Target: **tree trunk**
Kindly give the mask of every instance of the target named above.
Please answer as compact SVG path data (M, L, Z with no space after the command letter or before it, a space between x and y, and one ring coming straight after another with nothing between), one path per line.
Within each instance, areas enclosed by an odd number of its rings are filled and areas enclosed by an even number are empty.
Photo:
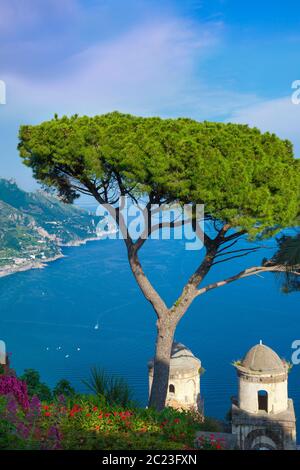
M152 385L149 402L149 406L161 411L165 406L168 389L170 362L171 351L176 327L176 321L165 318L160 318L157 323L157 331L156 348L154 362L154 373Z

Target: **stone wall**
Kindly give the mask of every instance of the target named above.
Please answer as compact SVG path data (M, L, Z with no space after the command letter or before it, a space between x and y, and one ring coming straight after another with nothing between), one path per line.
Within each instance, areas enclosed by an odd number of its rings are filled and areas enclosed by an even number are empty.
M258 412L258 392L262 390L268 392L268 413L278 413L287 409L288 405L288 395L287 380L279 382L264 383L245 380L244 377L240 377L239 384L239 407L249 412L255 413Z
M176 371L170 374L168 387L167 402L168 406L171 406L177 409L193 409L198 410L200 407L200 377L198 369L195 369L184 372L182 371ZM151 390L153 378L153 370L149 370L149 395ZM175 392L170 391L170 385L174 386Z

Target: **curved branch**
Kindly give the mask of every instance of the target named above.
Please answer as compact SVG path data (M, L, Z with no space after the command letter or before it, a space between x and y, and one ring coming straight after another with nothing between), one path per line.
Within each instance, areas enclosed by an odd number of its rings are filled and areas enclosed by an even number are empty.
M214 266L218 264L222 263L238 258L246 256L255 251L259 250L259 248L255 248L257 249L247 250L247 251L248 252L237 255L231 256L227 258L214 262L213 262L211 266ZM221 256L225 256L228 254L236 252L238 252L240 251L238 250L227 253L225 253ZM241 251L245 251L246 250L239 250Z
M212 283L200 289L198 289L197 296L201 295L213 289L226 285L235 281L241 279L251 276L260 274L266 272L282 272L286 269L281 265L266 265L264 266L259 266L246 269L235 275L223 280ZM300 276L300 273L296 272L293 273Z
M223 239L221 243L222 244L226 243L230 241L235 240L248 233L247 232L246 230L241 230L241 231L233 233L233 234L226 237L223 237Z

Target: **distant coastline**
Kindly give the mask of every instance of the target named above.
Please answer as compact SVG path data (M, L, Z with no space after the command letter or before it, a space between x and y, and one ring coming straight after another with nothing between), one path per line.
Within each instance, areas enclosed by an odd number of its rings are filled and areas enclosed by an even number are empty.
M97 236L93 237L90 237L82 239L74 240L65 244L61 243L57 244L61 247L74 247L84 245L88 242L91 241L96 241L101 240L101 238Z
M62 258L67 257L62 252L50 258L35 260L29 260L23 264L17 265L7 265L0 268L0 278L15 274L15 273L22 272L34 269L42 269L46 267L50 263ZM58 245L61 247L77 247L85 244L90 241L97 241L102 239L99 237L88 237L90 238L82 239L74 240L74 241Z

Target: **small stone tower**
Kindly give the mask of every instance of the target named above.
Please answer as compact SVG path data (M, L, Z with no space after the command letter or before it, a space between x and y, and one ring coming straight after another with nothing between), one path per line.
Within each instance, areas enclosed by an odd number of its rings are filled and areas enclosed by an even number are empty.
M0 341L0 363L1 365L5 365L7 361L6 350L5 342L1 340Z
M243 450L260 449L271 449L275 450L284 449L296 449L296 437L295 416L293 402L288 396L288 365L270 348L260 343L250 349L242 361L235 364L239 381L238 398L232 398L232 433L237 435L238 447Z
M198 411L202 411L202 407L200 397L200 383L201 361L193 355L193 353L182 344L174 342L172 347L170 363L169 381L166 405L178 409L186 410L191 409ZM152 360L148 363L149 375L149 396L151 390L153 378L153 369L154 361Z

